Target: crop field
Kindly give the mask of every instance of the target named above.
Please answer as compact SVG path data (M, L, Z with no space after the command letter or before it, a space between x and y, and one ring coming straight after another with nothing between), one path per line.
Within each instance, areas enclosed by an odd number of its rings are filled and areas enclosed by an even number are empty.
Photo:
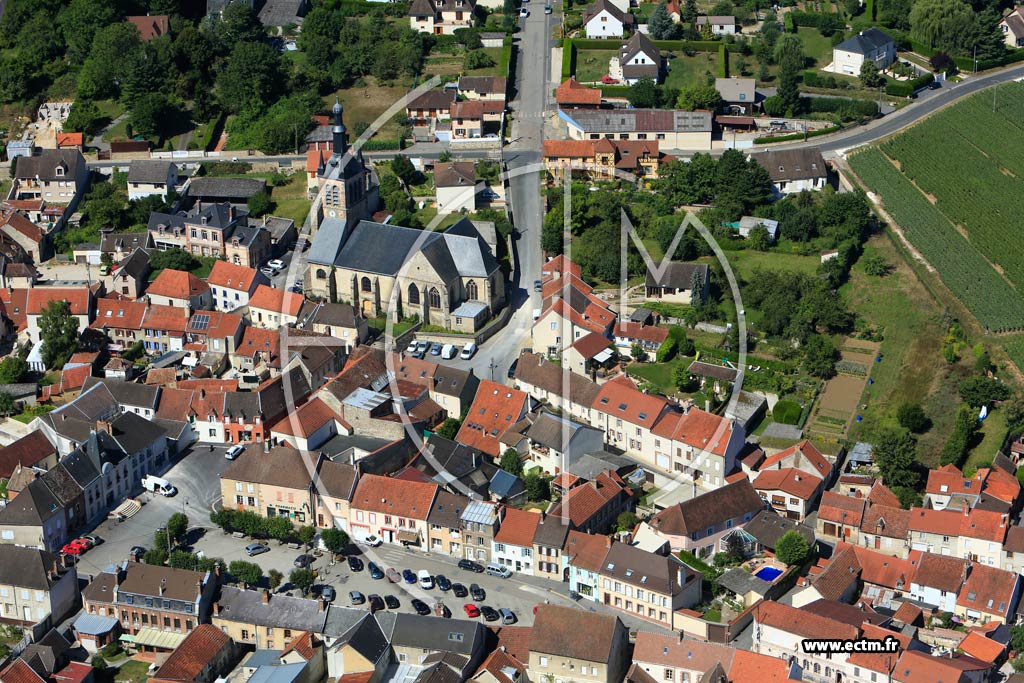
M989 331L998 332L1024 329L1024 301L1020 289L1024 284L1024 264L1013 264L1013 273L1021 272L1021 280L1012 280L1006 254L1018 254L1024 246L1023 225L1012 223L1011 216L1022 215L1011 207L1024 199L1024 185L1015 177L1013 190L995 200L979 185L989 181L999 183L1000 166L989 160L987 164L978 161L991 159L976 148L960 148L954 153L946 143L959 138L961 129L951 128L940 134L934 121L964 105L960 105L899 136L884 146L907 158L897 157L902 168L915 168L917 185L876 147L850 156L850 165L863 182L879 196L884 207L912 244L937 271L945 284ZM961 219L962 214L973 210L986 215L994 214L999 226L981 224L973 217ZM1011 148L1015 143L1013 138L1004 138L1001 144ZM920 135L918 128L930 130L931 140ZM988 124L976 123L971 130L984 130ZM1007 277L998 272L992 261L1000 264ZM1024 176L1024 160L1015 161ZM956 215L955 223L944 210ZM966 104L973 109L975 97ZM1006 214L1001 220L997 206Z

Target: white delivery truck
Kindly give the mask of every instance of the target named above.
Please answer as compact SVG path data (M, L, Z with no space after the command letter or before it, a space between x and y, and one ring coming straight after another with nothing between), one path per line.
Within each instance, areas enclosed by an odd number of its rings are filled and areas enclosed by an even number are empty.
M170 497L176 495L177 491L176 487L166 480L152 475L148 475L143 478L142 483L145 490L154 493L158 493L164 496Z
M448 360L455 358L459 350L455 345L451 344L445 344L442 349L441 355L443 359Z

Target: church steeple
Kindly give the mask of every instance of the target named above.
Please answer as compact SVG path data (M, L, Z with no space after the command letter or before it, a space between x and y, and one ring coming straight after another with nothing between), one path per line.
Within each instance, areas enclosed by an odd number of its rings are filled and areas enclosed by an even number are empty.
M343 109L339 99L336 96L336 102L333 108L334 124L332 131L333 135L333 155L340 157L344 155L347 151L347 136L345 127L343 123L342 116Z

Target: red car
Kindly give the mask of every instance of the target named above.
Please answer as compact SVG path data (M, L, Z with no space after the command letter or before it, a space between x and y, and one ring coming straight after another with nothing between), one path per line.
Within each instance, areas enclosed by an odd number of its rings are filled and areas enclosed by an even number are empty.
M81 555L86 549L86 547L76 539L62 547L62 553L76 556Z
M82 549L84 551L94 548L94 543L87 538L83 537L78 538L73 540L72 543L78 544Z
M471 618L475 618L480 616L480 612L478 607L471 603L466 603L463 608L466 615Z
M618 80L613 78L609 75L604 75L601 80L603 84L613 84L618 83Z

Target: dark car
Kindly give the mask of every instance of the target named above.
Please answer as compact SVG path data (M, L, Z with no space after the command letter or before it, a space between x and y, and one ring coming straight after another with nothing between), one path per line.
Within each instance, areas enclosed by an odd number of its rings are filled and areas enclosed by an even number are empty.
M425 616L430 615L432 612L425 602L421 600L417 599L412 599L411 604L418 615Z
M430 351L430 355L437 356L441 355L442 350L442 346L439 342L432 345Z
M403 580L408 584L417 584L417 576L412 570L408 569L403 569L402 574Z
M510 366L507 373L507 377L510 379L515 379L515 374L516 368L518 364L518 358L516 358Z
M481 602L486 599L486 593L484 589L475 583L470 586L470 593L474 601Z
M500 617L499 613L494 609L483 604L480 608L480 612L484 619L489 622L493 621L497 621Z
M459 598L463 598L468 595L468 591L464 585L460 583L454 583L451 587L454 596Z
M400 601L396 596L392 595L385 595L384 599L387 609L400 609Z
M383 570L373 562L369 562L368 567L369 572L372 579L377 580L382 579L386 576Z
M364 567L362 560L360 558L353 556L349 556L347 559L349 567L351 571L356 572L363 571Z
M364 595L358 591L352 591L349 593L350 603L353 606L355 606L364 604L366 600Z
M311 562L311 557L305 554L301 554L297 556L293 563L295 567L300 568L306 568L310 566Z
M376 594L372 594L368 596L369 608L371 612L382 610L385 608L384 602L380 596Z
M325 585L321 590L321 596L325 602L333 602L336 598L336 592L333 586Z
M452 586L451 582L448 578L443 575L439 574L435 576L435 582L438 588L442 591L447 591L451 590Z
M541 292L542 290L542 284L541 280L535 280L533 284L533 288L535 292Z
M458 567L461 569L471 571L477 573L484 573L484 566L478 563L467 559L463 559L458 561Z
M130 557L138 559L145 555L146 552L146 548L139 546L132 546L129 552Z

